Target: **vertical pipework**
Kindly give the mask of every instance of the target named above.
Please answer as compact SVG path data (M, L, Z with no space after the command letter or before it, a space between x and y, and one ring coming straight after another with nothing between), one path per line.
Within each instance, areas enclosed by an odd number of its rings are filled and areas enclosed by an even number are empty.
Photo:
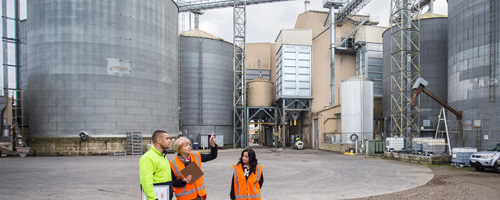
M15 61L16 65L15 69L16 77L16 85L15 89L20 89L20 64L20 32L19 34L20 28L20 7L19 0L15 0L15 46Z
M305 12L309 11L310 9L310 1L309 0L305 0Z
M405 46L406 54L406 60L405 58L406 64L406 83L405 81L406 88L405 93L406 91L405 97L407 98L411 97L411 93L412 89L411 90L412 72L412 41L409 37L405 37L406 47ZM407 6L406 14L403 16L407 19L402 19L406 22L405 26L406 25L405 35L408 36L412 35L412 22L411 7L412 5L410 1L404 1L404 2ZM406 134L407 132L406 138L408 138L410 133L411 133L411 125L410 127L412 117L411 116L411 112L412 106L408 106L404 105L406 106ZM403 104L407 104L411 103L408 101Z
M497 24L496 17L496 6L497 0L490 0L490 32L490 56L489 89L489 102L494 103L495 101L495 91L496 87L495 83L496 75L496 66L497 54L496 50L497 46L496 35L496 22Z
M335 48L334 43L335 45L335 18L334 7L330 7L330 100L329 104L331 108L334 105L335 101L334 102L335 95L334 91L335 81L334 75L335 75Z
M203 42L201 38L198 38L198 70L198 110L199 108L198 123L201 125L203 125L203 56L202 50L203 48Z
M20 61L21 63L20 54L21 56L20 47L20 4L19 0L15 0L15 78L16 86L14 87L17 91L21 89L21 81L20 66L21 68ZM21 93L19 92L15 92L15 96L14 97L16 102L15 103L16 106L24 106L22 105L21 104ZM20 115L20 113L15 113L16 117ZM15 120L19 123L21 122L17 119ZM20 111L16 109L15 112L16 112Z
M429 5L430 9L430 13L434 13L434 0L430 0L430 4Z
M191 17L191 12L189 12L189 26L188 30L191 30L192 29L192 25L190 24L192 24L191 20L192 22Z
M8 85L8 62L7 49L8 51L7 45L7 41L4 40L2 43L3 47L3 88L4 96L8 96L8 91L7 93ZM2 0L2 34L3 38L7 38L7 8L6 10L7 4L7 0Z
M261 63L261 59L259 56L258 60L259 72L259 77L262 77L262 72Z
M198 11L199 12L194 12L195 20L194 21L195 25L195 29L199 29L199 17L201 13Z

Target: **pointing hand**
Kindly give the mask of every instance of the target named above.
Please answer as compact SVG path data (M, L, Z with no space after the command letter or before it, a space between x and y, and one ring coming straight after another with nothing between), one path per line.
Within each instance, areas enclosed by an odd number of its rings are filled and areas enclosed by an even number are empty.
M215 147L215 140L214 133L213 131L209 141L211 147Z

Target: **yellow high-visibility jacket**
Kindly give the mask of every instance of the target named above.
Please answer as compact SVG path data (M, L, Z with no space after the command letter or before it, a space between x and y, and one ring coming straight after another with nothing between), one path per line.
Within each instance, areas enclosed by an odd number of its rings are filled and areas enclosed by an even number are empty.
M139 167L140 183L143 190L145 194L147 199L157 199L156 194L155 196L153 185L160 184L166 184L171 185L172 178L171 175L171 170L168 159L163 156L161 152L160 152L152 146L151 146L150 150L143 155L142 156L139 162ZM170 193L170 197L174 194Z

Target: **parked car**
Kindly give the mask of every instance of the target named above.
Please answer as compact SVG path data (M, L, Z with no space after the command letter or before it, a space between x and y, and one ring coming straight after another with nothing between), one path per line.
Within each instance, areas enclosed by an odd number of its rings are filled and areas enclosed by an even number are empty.
M499 160L500 154L500 143L499 143L495 145L486 150L478 152L472 154L470 158L470 163L475 169L479 171L483 171L486 168L493 168L495 172L496 172L500 173L500 164Z

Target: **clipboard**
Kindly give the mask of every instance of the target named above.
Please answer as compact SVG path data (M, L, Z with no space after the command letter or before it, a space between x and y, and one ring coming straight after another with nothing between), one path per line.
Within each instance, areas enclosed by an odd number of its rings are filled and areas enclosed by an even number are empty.
M192 176L191 182L190 180L189 184L192 184L204 174L199 167L195 162L190 162L182 171L181 169L181 173L184 177L188 177L186 176L190 175Z
M169 188L170 190L170 185L153 185L155 195L156 195L158 200L170 200L170 193ZM141 200L147 200L147 198L141 185Z

